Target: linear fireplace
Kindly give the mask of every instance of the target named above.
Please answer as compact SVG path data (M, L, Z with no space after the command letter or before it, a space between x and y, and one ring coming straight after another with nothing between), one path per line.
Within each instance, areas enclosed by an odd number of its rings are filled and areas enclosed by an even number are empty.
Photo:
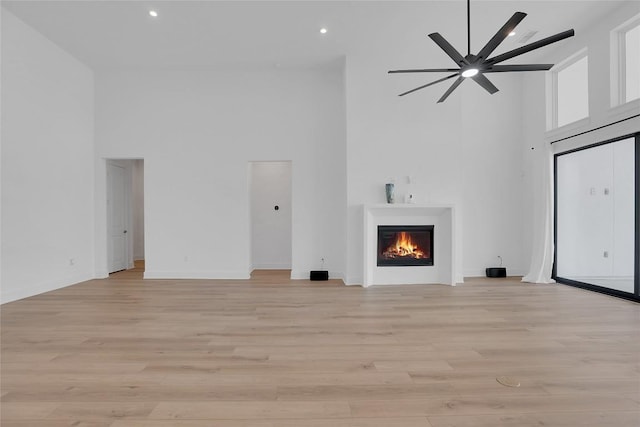
M377 266L434 266L433 256L434 248L434 225L378 225Z

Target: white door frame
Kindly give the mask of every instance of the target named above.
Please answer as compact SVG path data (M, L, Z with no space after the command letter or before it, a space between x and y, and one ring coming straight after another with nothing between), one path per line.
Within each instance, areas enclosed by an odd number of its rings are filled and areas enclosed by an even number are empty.
M249 201L249 230L250 234L249 239L250 243L249 248L250 271L257 269L280 269L291 270L293 262L293 168L293 160L281 160L277 161L273 160L264 161L258 160L254 160L248 162L248 171L249 183L248 187ZM254 234L256 224L254 214L254 169L256 165L263 164L287 164L289 169L288 182L288 201L289 207L287 227L290 235L288 250L288 261L284 263L278 261L275 263L271 262L267 264L261 263L256 264L256 260L254 257L254 252L256 241ZM278 201L276 196L274 202Z
M132 222L131 201L131 181L132 173L130 163L125 160L106 159L106 182L107 186L106 190L106 222L107 252L106 254L107 272L120 271L120 267L114 270L112 267L112 262L111 258L112 248L111 212L108 200L111 194L110 181L108 177L110 167L117 167L123 169L125 181L123 199L124 197L123 210L124 208L123 227L125 232L124 258L124 269L132 268L134 264L133 259L131 229Z

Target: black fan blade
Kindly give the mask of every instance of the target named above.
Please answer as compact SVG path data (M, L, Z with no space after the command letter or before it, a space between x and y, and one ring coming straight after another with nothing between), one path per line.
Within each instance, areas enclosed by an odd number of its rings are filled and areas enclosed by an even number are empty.
M561 33L548 37L524 46L502 54L492 58L490 58L485 61L488 65L495 64L539 48L573 36L575 33L573 29L571 29Z
M554 64L521 64L516 65L495 65L489 69L483 71L483 73L502 72L527 71L546 71L552 68Z
M449 68L445 68L443 69L418 69L396 70L392 70L388 71L389 74L396 73L415 73L436 72L456 72L460 70L458 69Z
M437 103L441 103L445 101L450 94L461 84L464 79L464 78L460 76L451 86L443 95L437 102Z
M481 50L477 55L478 58L482 60L486 59L498 46L501 42L502 43L515 28L528 14L521 12L516 12L490 40Z
M432 33L428 35L439 47L459 65L467 64L468 66L468 61L443 37L438 33Z
M403 96L416 91L427 87L438 83L449 79L455 77L459 75L459 72L437 80L411 90L403 93L397 96Z
M474 81L484 88L487 91L491 94L495 94L498 90L489 80L488 78L481 73L479 73L474 76L471 77Z

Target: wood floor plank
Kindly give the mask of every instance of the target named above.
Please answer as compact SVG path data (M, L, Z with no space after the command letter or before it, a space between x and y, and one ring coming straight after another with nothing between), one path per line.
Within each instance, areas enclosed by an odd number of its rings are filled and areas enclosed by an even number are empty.
M516 279L473 279L456 287L432 285L346 287L337 281L317 282L288 280L288 272L256 272L251 280L142 280L140 270L83 283L4 305L0 311L0 422L2 426L83 427L179 426L190 427L352 427L587 426L637 426L640 409L640 305L566 286L522 284ZM495 380L499 376L511 376L520 383L520 387L506 387Z
M626 427L637 427L640 423L640 412L630 411L622 411L618 412L568 412L525 414L495 415L449 416L429 416L428 419L433 427L538 427L542 426L565 427L601 427L605 426Z
M6 421L10 420L33 419L44 419L58 407L59 403L49 402L5 402L3 401L1 405L0 418L2 420L0 424L4 425Z
M246 374L232 374L216 373L208 374L194 373L190 374L186 373L162 375L162 384L169 386L176 384L198 384L259 385L297 385L301 384L325 386L332 385L355 385L389 385L414 384L407 372L393 373L386 373L366 371L354 373L318 373L314 372L288 373Z
M136 402L148 402L172 400L177 401L203 400L214 401L259 401L276 400L278 391L276 386L254 385L184 384L179 385L175 384L160 386L156 385L106 384L81 384L69 385L62 383L54 385L50 384L46 385L40 384L36 387L31 386L13 386L11 391L2 399L7 402L21 401L26 402L36 400L56 402L117 402L121 401Z
M50 419L61 419L74 420L78 419L85 420L112 420L126 418L141 419L147 417L158 404L155 402L151 403L147 402L129 402L125 401L115 402L105 402L101 401L83 402L74 401L61 403L45 418Z
M119 420L114 422L110 427L329 427L432 427L426 417L397 417L395 418L382 418L378 419L370 418L342 418L320 419L280 419L258 420L146 420L148 421L138 420L133 421L125 420Z
M550 411L577 411L590 412L594 404L606 411L640 411L640 405L630 399L619 396L594 395L589 399L582 396L563 395L547 396L502 396L474 397L463 396L459 398L443 399L356 401L350 401L353 416L357 417L370 416L384 416L388 417L401 416L427 416L436 415L507 414L527 412Z
M321 402L269 402L255 401L248 405L242 402L195 402L160 402L149 416L150 419L236 419L240 420L247 419L271 419L342 418L352 416L348 402L325 401Z
M333 400L337 399L349 401L354 400L368 400L380 398L393 399L415 399L431 397L453 396L457 396L457 392L450 384L442 383L433 384L389 385L361 386L316 385L312 386L305 385L301 386L281 386L277 388L278 400L301 401L324 400Z
M10 420L1 422L3 427L35 427L33 426L42 427L112 427L112 421L81 420L71 419L73 420L54 420L32 419L27 419L25 420Z

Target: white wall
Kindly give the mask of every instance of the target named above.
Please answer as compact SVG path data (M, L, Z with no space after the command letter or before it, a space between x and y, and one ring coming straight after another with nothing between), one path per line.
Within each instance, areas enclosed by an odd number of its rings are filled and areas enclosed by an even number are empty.
M612 54L611 31L631 17L640 13L640 7L638 2L628 2L623 4L608 15L602 17L585 32L577 33L576 36L559 43L556 49L549 49L542 61L560 62L579 51L586 48L590 59L588 63L589 87L589 118L545 133L544 137L550 142L610 123L640 113L640 100L617 106L611 106ZM553 144L553 152L557 153L640 130L640 120L636 118L611 127ZM536 102L528 102L525 107L526 114L543 108ZM543 91L544 89L537 85L536 90Z
M384 185L390 177L395 177L399 201L406 190L405 177L411 176L411 189L418 203L454 204L457 208L459 231L462 235L462 253L458 255L464 276L483 276L485 268L496 265L501 255L510 274L523 274L525 263L522 253L522 180L520 79L515 75L490 76L501 91L491 96L472 81L466 81L442 104L435 103L451 83L446 83L400 98L398 86L382 71L388 68L388 60L353 56L347 60L347 103L348 143L347 152L349 228L347 282L351 284L362 283L362 204L385 203ZM421 85L418 80L403 82L407 89ZM430 80L422 76L422 83Z
M292 163L293 200L292 213L292 278L303 278L325 258L331 274L340 278L344 270L345 199L345 142L343 68L339 63L322 70L257 69L253 71L233 70L151 70L100 73L97 78L96 121L97 154L96 195L98 215L104 210L104 158L145 158L145 238L146 277L247 278L250 270L250 222L247 162L290 159ZM99 215L97 229L97 269L104 272L104 218Z
M531 195L524 199L524 237L526 258L531 259L534 236L541 228L545 213L541 208L544 204L546 189L544 174L551 155L635 132L640 131L640 119L636 118L555 143L548 149L549 143L632 116L640 112L640 104L639 100L623 105L611 106L611 48L610 31L640 12L638 2L627 2L589 26L589 30L577 33L575 37L570 38L544 51L545 55L537 60L541 62L559 63L583 49L587 48L590 59L588 63L589 71L589 118L546 132L545 125L547 106L550 101L544 75L536 73L524 73L523 116L523 135L522 154L524 161L525 194Z
M94 272L93 209L93 130L94 108L93 75L91 70L8 12L2 9L2 130L2 177L1 181L2 219L1 300L6 302L48 291L91 278Z
M251 180L251 229L252 269L291 269L291 245L291 162L251 162L250 166ZM274 206L278 206L277 211Z

